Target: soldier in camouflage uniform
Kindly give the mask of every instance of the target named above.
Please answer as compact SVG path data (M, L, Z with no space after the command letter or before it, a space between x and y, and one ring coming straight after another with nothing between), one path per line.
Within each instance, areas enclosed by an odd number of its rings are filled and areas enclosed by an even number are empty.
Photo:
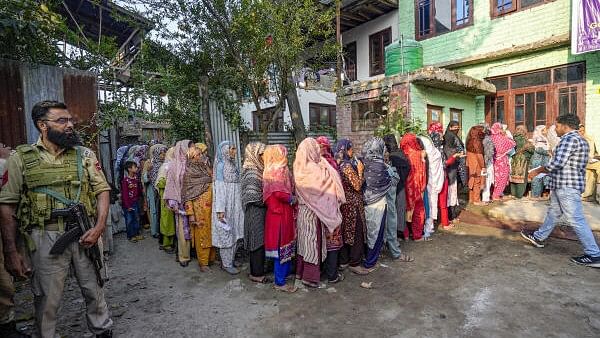
M79 139L73 128L73 119L64 103L53 101L42 101L32 108L32 120L41 135L36 144L19 146L7 162L8 181L0 192L0 215L6 267L15 277L26 277L31 271L36 323L34 337L54 338L58 311L63 292L65 280L72 265L87 306L86 316L88 327L97 337L112 337L112 323L104 296L103 288L98 284L94 267L85 250L98 242L105 229L109 206L110 188L94 153L89 149L79 146ZM49 253L56 240L66 231L63 217L52 217L51 212L56 209L65 208L68 201L83 204L90 218L96 218L95 226L83 234L79 240L69 244L62 254L53 255ZM17 250L16 244L18 233L25 237L31 253L32 268L28 267L25 259Z

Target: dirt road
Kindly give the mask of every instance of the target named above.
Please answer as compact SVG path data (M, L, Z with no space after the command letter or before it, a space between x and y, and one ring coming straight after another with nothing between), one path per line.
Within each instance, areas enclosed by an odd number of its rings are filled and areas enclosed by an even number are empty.
M245 271L237 277L231 277L213 266L213 272L201 274L194 261L186 268L182 268L174 261L175 257L158 250L155 240L150 239L134 244L127 242L122 235L115 237L116 251L110 262L111 279L107 287L107 296L115 324L115 337L333 337L337 336L382 337L600 337L600 270L580 267L568 262L568 256L580 254L578 242L552 239L545 249L535 249L520 240L517 234L485 227L464 225L449 233L435 234L433 242L401 243L403 249L417 259L412 263L393 262L384 257L380 269L369 276L359 277L346 271L346 279L340 284L320 290L302 290L292 295L276 292L267 285L258 285L248 281ZM83 301L76 283L71 279L66 288L66 295L60 315L59 330L63 336L72 337L92 336L86 330ZM23 287L18 296L22 319L31 315L31 294ZM359 287L362 281L372 282L373 290Z

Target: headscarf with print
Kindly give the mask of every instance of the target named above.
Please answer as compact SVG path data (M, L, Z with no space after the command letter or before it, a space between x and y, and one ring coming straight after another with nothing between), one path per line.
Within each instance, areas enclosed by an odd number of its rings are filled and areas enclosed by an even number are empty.
M161 159L161 155L167 151L167 146L160 144L155 144L150 148L151 158L151 162L150 160L151 166L148 172L148 178L151 184L155 186L158 175L159 170L165 159Z
M207 147L202 143L198 143L193 147L188 149L188 156L186 164L186 169L183 180L182 187L182 198L183 202L187 202L193 200L207 192L212 182L212 170L210 164L210 160L206 154ZM195 155L198 154L198 159L191 158L191 156Z
M263 201L263 180L264 164L261 158L265 150L265 144L258 142L252 142L247 145L244 152L244 161L242 166L241 179L240 178L242 191L241 194L242 205L245 210L247 205Z
M338 164L338 169L341 171L345 165L350 165L356 170L357 165L353 159L348 154L348 150L352 149L353 144L350 140L346 139L341 139L337 141L335 149L335 159Z
M263 201L266 201L274 192L281 192L293 195L293 187L291 174L288 167L287 149L284 145L278 144L266 146L263 156L264 161L263 184Z
M541 148L545 150L549 150L549 144L548 139L543 133L547 126L543 125L538 125L534 130L532 138L533 143L536 149L537 148Z
M338 168L337 162L335 160L333 156L331 144L328 138L324 136L320 136L316 138L317 143L320 145L321 149L321 154L333 168L337 170Z
M384 161L385 144L382 138L377 137L373 137L366 142L363 147L363 161L365 168L365 174L364 172L365 182L364 194L363 196L365 204L369 205L378 201L385 196L391 187L392 182L387 166Z
M185 173L187 160L187 154L191 141L189 140L183 140L176 143L174 153L174 159L167 173L167 180L163 198L165 200L171 200L180 203L182 202L182 188L183 178Z

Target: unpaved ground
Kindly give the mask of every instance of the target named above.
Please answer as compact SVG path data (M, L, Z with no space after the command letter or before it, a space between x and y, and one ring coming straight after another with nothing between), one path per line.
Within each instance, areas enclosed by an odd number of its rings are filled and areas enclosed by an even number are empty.
M111 278L107 287L107 299L113 315L115 337L345 337L600 337L600 269L583 268L568 262L568 256L580 253L578 242L550 239L550 247L535 249L520 241L517 234L486 227L463 225L451 233L436 234L433 242L401 243L405 251L415 256L415 263L401 263L382 258L383 266L371 275L362 277L346 273L346 281L322 290L302 290L292 295L275 292L270 286L253 284L247 280L245 271L237 277L230 277L215 267L211 273L201 274L194 261L188 268L182 268L174 261L174 257L158 250L155 240L148 239L136 244L128 243L121 234L116 237L116 253L111 259ZM64 337L87 337L83 303L76 283L70 280L61 312L59 329ZM31 312L30 293L22 287L18 298L22 318ZM364 281L373 282L373 289L364 289L359 286Z

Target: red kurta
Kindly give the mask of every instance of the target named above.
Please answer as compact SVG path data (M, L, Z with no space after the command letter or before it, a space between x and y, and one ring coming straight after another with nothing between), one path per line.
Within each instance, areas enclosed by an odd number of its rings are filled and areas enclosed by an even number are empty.
M273 192L265 202L267 209L265 221L265 239L264 241L266 257L278 258L282 264L293 258L295 254L296 236L293 208L290 204L290 194L282 192Z

